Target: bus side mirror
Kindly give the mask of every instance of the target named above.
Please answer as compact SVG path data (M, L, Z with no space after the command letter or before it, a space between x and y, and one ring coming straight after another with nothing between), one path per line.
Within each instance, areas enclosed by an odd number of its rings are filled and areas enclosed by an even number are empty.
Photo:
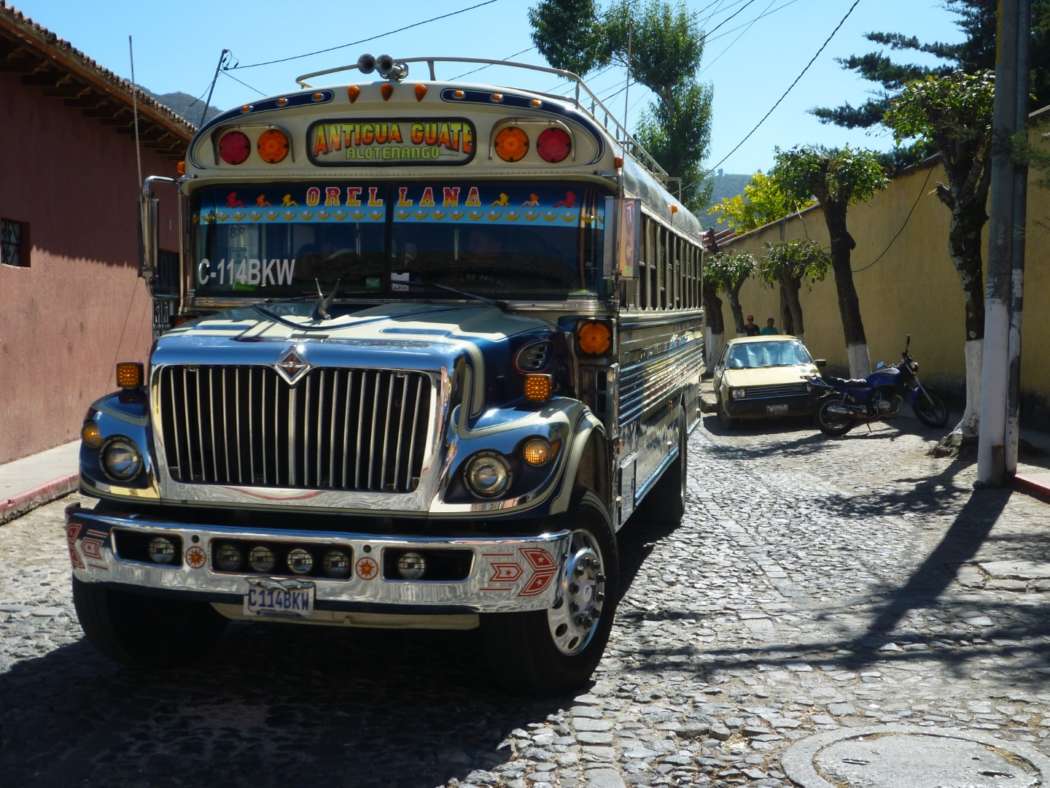
M143 193L139 199L140 256L139 267L139 276L151 282L155 279L157 272L158 244L158 232L159 198Z
M818 368L825 368L827 365L827 359L814 359L814 365Z

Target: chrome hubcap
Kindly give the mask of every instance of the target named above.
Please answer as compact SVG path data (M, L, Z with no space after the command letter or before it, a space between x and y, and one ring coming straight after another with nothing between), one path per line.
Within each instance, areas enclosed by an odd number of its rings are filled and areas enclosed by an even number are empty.
M592 535L585 531L574 531L571 538L568 557L565 562L559 584L557 599L548 611L548 623L553 641L560 652L570 656L578 654L586 648L596 632L605 600L605 571L599 547Z

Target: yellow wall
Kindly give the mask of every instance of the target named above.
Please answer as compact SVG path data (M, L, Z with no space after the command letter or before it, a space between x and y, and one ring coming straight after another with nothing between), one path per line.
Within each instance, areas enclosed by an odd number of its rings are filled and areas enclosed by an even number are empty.
M898 359L907 333L912 335L912 353L920 363L924 378L961 390L965 382L963 295L960 280L948 253L949 211L932 192L937 183L946 180L940 164L899 175L869 202L849 207L848 227L857 244L852 254L852 267L873 366L879 359L891 363ZM1044 401L1050 400L1050 265L1050 190L1037 182L1047 174L1033 170L1029 178L1022 348L1022 389ZM848 366L832 271L825 280L812 286L804 285L800 295L805 322L805 342L815 356L827 358L830 365L844 368ZM722 249L746 249L758 256L764 252L766 242L810 238L828 248L828 236L821 209L817 207L743 235L723 245ZM779 291L753 278L742 287L741 301L745 314L752 313L761 326L772 316L780 326ZM1034 145L1050 127L1050 123L1035 124L1030 134ZM899 236L878 262L874 262L901 228L913 204L915 211ZM734 334L732 315L723 296L723 309L728 337Z

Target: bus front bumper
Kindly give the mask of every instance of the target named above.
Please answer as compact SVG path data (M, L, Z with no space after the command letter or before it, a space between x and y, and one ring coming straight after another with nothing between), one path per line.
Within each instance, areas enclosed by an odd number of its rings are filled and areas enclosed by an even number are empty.
M557 596L570 536L567 530L535 535L443 537L398 535L191 524L127 513L95 512L74 504L66 509L66 535L74 576L81 582L103 584L125 590L209 602L225 615L236 618L257 616L248 603L253 589L281 587L312 588L312 614L298 617L317 623L350 623L350 615L443 617L477 621L477 614L524 612L550 608ZM262 545L275 557L273 567L263 573L251 570L247 558L253 547ZM217 551L225 545L235 545L245 558L237 569L223 570L217 562ZM151 559L150 543L160 537L175 547L167 564ZM340 578L326 575L325 557L334 550L347 558ZM304 573L290 570L292 550L304 551L311 556L312 567ZM405 579L399 559L407 554L415 556L404 565L418 573L420 555L427 565L420 578Z

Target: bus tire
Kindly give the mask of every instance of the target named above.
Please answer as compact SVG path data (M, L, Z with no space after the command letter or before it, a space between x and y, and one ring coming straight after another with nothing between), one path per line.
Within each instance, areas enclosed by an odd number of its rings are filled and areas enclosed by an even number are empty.
M565 521L565 527L573 531L569 551L556 581L559 585L557 596L549 609L523 613L483 615L481 621L486 651L493 677L498 684L515 693L558 694L576 690L586 685L601 658L607 643L620 593L619 559L616 539L607 510L598 497L590 491L580 491Z
M74 577L72 583L73 600L79 621L89 642L104 655L129 667L150 668L174 667L191 663L209 653L221 636L227 620L206 603L153 597L80 581Z

